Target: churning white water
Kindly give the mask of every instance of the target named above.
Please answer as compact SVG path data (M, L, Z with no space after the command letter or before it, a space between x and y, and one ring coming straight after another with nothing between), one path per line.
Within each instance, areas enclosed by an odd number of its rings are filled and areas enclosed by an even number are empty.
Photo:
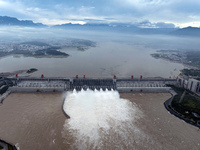
M70 119L66 119L64 126L64 130L62 134L65 139L65 143L69 144L72 150L73 149L132 149L139 143L143 141L147 142L148 140L147 136L137 127L137 120L142 116L142 112L137 106L137 105L125 99L122 99L117 91L104 91L100 90L100 91L95 90L95 91L90 90L78 92L74 90L75 91L67 93L65 100L63 108L66 114L70 116Z

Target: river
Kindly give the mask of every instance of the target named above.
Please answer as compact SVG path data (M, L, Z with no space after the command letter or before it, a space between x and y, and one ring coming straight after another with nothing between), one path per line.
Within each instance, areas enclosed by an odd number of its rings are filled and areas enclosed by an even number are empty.
M12 94L7 98L5 99L2 105L0 105L0 138L17 145L22 150L31 150L36 149L40 150L44 149L53 150L61 150L70 149L69 143L73 143L75 142L69 131L64 128L67 119L62 109L64 96L61 94ZM186 123L172 115L166 110L163 104L171 95L166 93L159 93L155 94L151 93L139 93L135 94L131 93L124 94L120 94L121 98L125 98L134 103L137 108L142 112L143 116L136 120L135 125L140 133L141 134L126 134L128 139L133 137L135 140L133 141L134 145L132 149L140 150L153 149L157 150L164 149L162 150L177 149L191 149L196 150L200 149L200 141L199 143L200 136L198 128ZM117 145L107 143L107 149L120 149ZM106 139L115 138L114 134L105 136ZM119 141L117 142L122 143L121 148L123 145L123 141Z
M41 58L8 56L9 57L0 58L0 72L9 72L33 68L37 68L39 70L31 75L39 78L42 73L47 77L74 77L78 74L82 78L84 74L87 77L112 77L115 75L118 77L131 77L132 74L135 77L139 77L141 74L145 77L163 77L170 78L168 76L175 77L179 74L179 70L183 69L185 67L181 64L175 63L153 58L150 54L155 52L158 49L147 47L143 45L137 45L123 42L111 41L98 41L96 47L92 47L85 51L79 51L75 48L62 48L61 51L68 53L70 56L66 58Z

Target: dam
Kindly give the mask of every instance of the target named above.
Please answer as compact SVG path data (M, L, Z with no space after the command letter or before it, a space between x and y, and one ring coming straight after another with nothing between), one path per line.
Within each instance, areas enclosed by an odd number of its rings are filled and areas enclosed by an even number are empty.
M79 145L83 149L92 149L91 146L95 144L102 149L147 149L148 146L151 149L172 149L172 147L177 147L180 149L188 148L194 146L197 150L199 147L199 135L195 128L183 123L183 121L176 118L167 112L163 105L164 101L172 96L167 93L162 93L170 89L167 84L177 84L176 79L152 78L98 78L41 78L19 77L17 78L1 78L1 82L4 87L8 86L7 91L13 92L1 106L0 113L0 117L2 121L0 133L5 140L16 145L21 149L78 149ZM62 92L74 90L75 89L75 95L79 98L74 100L66 99L66 110L72 119L67 119L61 108L63 107ZM92 89L113 90L117 91L109 91L104 92L100 91L92 92ZM87 91L76 92L83 89L91 89ZM69 92L69 96L73 96L74 92ZM95 133L99 133L99 136L93 136ZM111 98L113 99L106 99L105 96ZM148 93L146 92L159 92L157 93ZM171 137L176 137L171 141ZM87 141L88 136L91 140ZM91 115L85 115L86 112ZM190 142L194 141L195 145ZM12 124L11 128L8 124ZM184 136L190 134L192 136ZM82 114L81 110L85 111ZM80 132L77 133L77 128ZM89 147L82 147L87 145ZM72 129L72 127L78 127ZM183 143L180 141L186 141ZM144 94L139 93L144 92ZM95 116L90 114L95 114Z
M14 78L2 78L0 79L1 85L0 90L1 94L6 93L4 92L9 91L12 93L35 93L39 92L44 93L54 93L58 92L71 91L75 89L78 91L82 89L100 90L101 89L105 91L107 88L107 90L111 90L112 89L122 93L136 93L140 92L151 93L162 93L169 92L170 88L166 85L176 85L177 83L177 79L157 78L132 78L134 77L128 78L116 78L116 76L113 77L115 78L86 78L85 76L82 78L74 77L76 78L53 78L41 76L41 78L31 77L18 77L18 76Z

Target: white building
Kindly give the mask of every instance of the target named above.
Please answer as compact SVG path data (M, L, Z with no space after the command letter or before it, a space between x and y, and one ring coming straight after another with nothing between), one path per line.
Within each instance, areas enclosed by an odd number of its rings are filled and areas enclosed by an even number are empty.
M185 79L182 78L178 79L178 84L179 86L189 90L190 91L191 91L199 95L200 95L200 81L195 79Z

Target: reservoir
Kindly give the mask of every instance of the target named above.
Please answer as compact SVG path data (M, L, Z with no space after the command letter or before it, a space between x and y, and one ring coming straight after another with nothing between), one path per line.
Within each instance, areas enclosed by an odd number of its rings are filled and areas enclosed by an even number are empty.
M145 77L161 77L170 78L168 76L175 77L179 74L179 70L183 69L185 67L181 64L175 63L159 59L153 58L150 54L154 53L157 49L150 48L143 45L136 45L123 42L109 41L98 41L96 47L92 47L87 50L83 51L79 51L75 48L63 48L59 50L71 55L66 58L40 58L17 56L11 56L0 58L0 72L9 72L33 68L37 68L39 70L31 75L37 77L43 74L47 77L74 77L78 74L82 78L84 74L87 77L112 77L115 75L118 77L129 77L133 75L138 78L141 74Z

